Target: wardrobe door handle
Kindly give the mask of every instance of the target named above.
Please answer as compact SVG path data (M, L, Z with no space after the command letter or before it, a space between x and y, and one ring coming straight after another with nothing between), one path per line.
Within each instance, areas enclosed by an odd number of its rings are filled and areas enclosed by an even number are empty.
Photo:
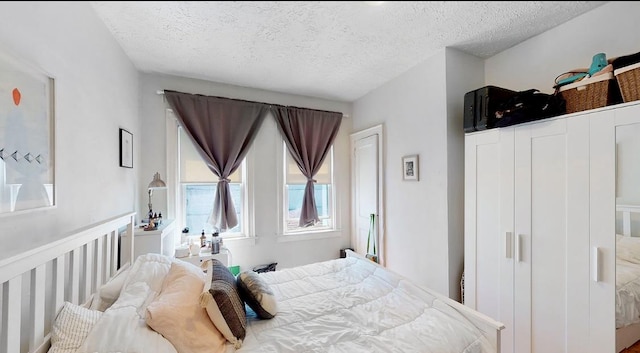
M522 239L522 235L518 234L517 236L516 243L516 260L517 262L521 262L522 260L522 243L521 245Z
M512 232L506 232L505 235L505 257L509 259L513 257L512 251L513 247L513 236Z
M601 259L599 247L593 247L593 280L598 283L601 279L600 272L600 259Z

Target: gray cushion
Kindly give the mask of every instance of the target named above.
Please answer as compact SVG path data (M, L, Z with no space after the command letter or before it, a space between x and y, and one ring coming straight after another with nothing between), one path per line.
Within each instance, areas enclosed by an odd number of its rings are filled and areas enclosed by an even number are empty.
M271 319L277 314L277 302L273 292L272 291L267 282L264 281L260 274L253 271L245 271L237 276L237 284L240 295L245 302L257 315L260 319Z

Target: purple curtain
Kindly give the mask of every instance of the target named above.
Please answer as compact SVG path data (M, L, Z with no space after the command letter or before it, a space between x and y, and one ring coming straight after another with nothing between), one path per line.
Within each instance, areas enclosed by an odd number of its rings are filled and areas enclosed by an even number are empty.
M342 119L342 113L329 112L291 107L273 107L271 109L283 138L292 157L295 161L303 174L307 178L300 217L299 226L304 227L312 225L319 221L314 194L314 177L323 163L338 132Z
M165 90L165 96L172 109L203 159L211 171L219 177L216 196L213 202L213 210L208 222L221 232L225 231L234 227L238 224L235 209L230 193L228 177L237 169L246 155L268 111L268 106L261 103L217 97L189 94Z

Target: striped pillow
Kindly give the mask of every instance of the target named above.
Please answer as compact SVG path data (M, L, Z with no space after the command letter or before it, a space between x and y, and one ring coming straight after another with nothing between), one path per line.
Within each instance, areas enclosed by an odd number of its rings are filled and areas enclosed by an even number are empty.
M74 353L82 344L93 327L101 317L103 312L82 307L69 302L65 302L56 318L52 328L51 343L51 347L48 353Z
M212 278L208 286L206 282L204 290L200 297L200 305L205 308L209 317L216 327L228 341L232 343L236 349L240 348L245 337L246 333L246 311L244 303L240 297L236 284L235 278L226 266L216 259L207 260L210 264L203 264L207 271L207 278Z

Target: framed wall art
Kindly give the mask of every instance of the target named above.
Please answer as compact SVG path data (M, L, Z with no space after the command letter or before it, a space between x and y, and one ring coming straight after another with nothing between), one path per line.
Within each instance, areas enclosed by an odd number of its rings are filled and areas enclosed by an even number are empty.
M410 155L402 157L403 173L403 180L415 181L419 181L419 174L418 155Z
M133 135L128 131L124 129L120 128L119 143L120 141L120 166L127 168L133 168Z
M56 204L54 149L55 142L54 101L54 79L41 70L31 66L26 61L0 51L0 214L53 206Z

